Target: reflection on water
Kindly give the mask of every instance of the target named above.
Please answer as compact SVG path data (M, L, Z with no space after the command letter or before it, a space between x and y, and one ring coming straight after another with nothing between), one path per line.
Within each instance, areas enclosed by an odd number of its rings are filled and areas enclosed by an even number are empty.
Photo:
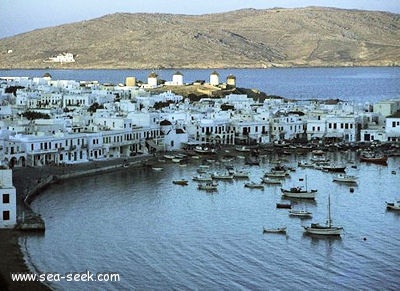
M313 169L296 169L284 182L284 188L299 183L299 179L307 175L309 187L319 189L315 202L292 200L296 208L305 208L313 214L312 219L304 220L288 216L288 209L276 209L276 203L281 201L280 186L268 185L263 190L244 188L245 180L219 181L219 190L213 194L197 190L197 184L191 180L200 162L195 161L184 168L171 164L165 164L164 171L155 172L150 169L134 169L71 181L56 185L35 200L33 204L34 210L42 214L47 226L45 237L29 237L25 244L32 263L40 272L51 271L64 272L89 270L93 272L119 271L123 280L117 283L93 283L90 288L125 289L216 289L311 288L329 288L356 286L362 290L375 285L390 288L397 286L399 275L397 264L400 254L400 242L391 235L399 232L399 214L385 211L385 202L398 197L399 179L390 172L400 166L400 158L390 158L388 167L369 164L359 164L352 154L329 153L331 159L351 161L358 167L347 167L347 173L359 177L359 183L352 194L349 190L349 186L332 182L333 174ZM327 200L330 194L333 223L344 227L344 234L341 238L333 237L323 238L303 234L302 226L315 222L324 223L327 217ZM257 180L274 165L266 161L259 166L248 166L239 158L234 165L251 171L250 180ZM263 234L262 228L280 227L287 226L287 235ZM58 288L89 288L80 283L61 282L52 284ZM295 167L298 161L308 157L287 156L286 164ZM189 186L174 185L171 181L183 178L189 180ZM215 164L213 170L224 169L224 164Z

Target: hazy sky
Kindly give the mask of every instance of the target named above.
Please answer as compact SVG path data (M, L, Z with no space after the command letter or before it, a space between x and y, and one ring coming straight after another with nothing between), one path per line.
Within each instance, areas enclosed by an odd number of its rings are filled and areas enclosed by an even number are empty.
M266 9L276 7L291 8L295 7L318 6L325 6L343 8L387 11L396 13L400 13L400 0L296 0L247 0L242 1L236 0L202 0L198 1L182 0L0 0L0 38L10 36L40 28L86 20L117 12L129 12L131 13L140 12L178 13L183 14L201 14L221 12L245 8Z

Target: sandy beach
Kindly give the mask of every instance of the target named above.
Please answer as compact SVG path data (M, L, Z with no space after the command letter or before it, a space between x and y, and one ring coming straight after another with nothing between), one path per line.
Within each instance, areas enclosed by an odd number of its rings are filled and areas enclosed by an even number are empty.
M74 178L78 178L81 176L92 175L109 171L123 170L129 167L137 167L144 166L146 162L153 158L150 156L138 156L136 157L99 161L61 166L53 166L30 168L31 167L17 168L13 169L13 182L17 192L17 205L20 216L21 210L28 214L30 211L29 206L24 205L24 199L29 195L28 201L32 201L35 195L40 194L37 192L32 196L32 190L40 183L52 177L63 178L67 177ZM29 235L29 232L14 230L0 230L0 248L1 252L0 269L0 290L51 290L49 287L39 282L13 282L10 275L12 273L28 273L30 271L24 260L24 257L19 245L18 241L21 236Z

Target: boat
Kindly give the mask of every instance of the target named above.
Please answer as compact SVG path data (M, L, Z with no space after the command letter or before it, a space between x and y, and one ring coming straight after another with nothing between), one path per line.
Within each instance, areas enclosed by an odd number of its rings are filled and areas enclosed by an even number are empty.
M281 180L271 178L267 177L263 177L262 180L263 183L271 185L282 185L282 184Z
M276 203L276 208L283 209L291 209L292 205L291 207L291 203Z
M211 154L215 153L215 150L207 147L196 146L194 150L196 153L203 154Z
M351 184L357 184L357 177L349 175L343 174L339 174L333 178L333 181L336 182Z
M305 168L311 168L315 166L311 163L304 161L299 161L298 163L298 167Z
M200 174L195 176L191 179L198 182L211 182L212 180L212 178L210 174Z
M171 160L175 158L175 156L173 155L166 155L168 154L164 155L164 158L167 159Z
M234 148L237 150L235 151L242 152L250 152L250 149L244 146L240 146L242 147L238 147Z
M300 186L296 187L292 187L289 189L285 189L281 188L282 195L285 197L290 198L309 199L315 199L317 191L313 189L309 191L306 189L304 189Z
M198 185L198 189L200 190L213 191L217 190L218 183L214 182L206 182L204 183L199 183Z
M312 217L312 213L306 210L290 210L289 212L289 216L304 218L310 218Z
M265 172L264 177L268 178L283 179L287 177L288 175L285 171L284 173L278 172L272 172L274 171L266 173Z
M397 201L393 202L386 202L385 201L386 205L387 210L391 210L400 211L400 201Z
M161 171L164 169L161 167L152 167L152 170L155 171Z
M170 160L175 163L179 163L183 160L180 158L175 158L175 157Z
M244 186L248 188L257 189L264 189L264 185L260 184L261 183L250 182L249 183L245 183Z
M312 222L310 226L303 226L305 233L310 234L316 235L335 236L340 236L343 230L343 227L335 226L332 225L331 213L330 208L330 194L328 197L328 216L327 221L325 225L322 225L318 223L313 223Z
M188 185L188 180L184 179L179 179L181 180L175 180L171 181L174 183L172 184L180 185L185 186L183 185Z
M210 176L214 179L225 180L231 180L233 179L233 175L228 172L215 172Z
M238 178L247 179L249 178L249 171L241 170L236 170L238 171L233 171L233 174L234 178Z
M282 234L286 234L286 231L287 227L270 228L265 228L264 226L263 231L263 233L273 233Z
M307 187L307 175L305 178L305 188L304 190L302 186L292 187L288 189L281 188L282 195L285 197L290 198L310 199L315 199L317 191L318 190L314 189L308 190ZM304 180L301 177L300 181Z
M324 171L331 172L345 172L346 166L331 164L327 164L329 165L321 165L321 169Z
M250 165L260 165L260 162L258 157L254 156L250 156L246 158L245 159L245 164Z
M312 154L316 156L321 156L325 154L326 153L322 150L312 150Z
M376 164L387 165L387 161L388 157L387 155L379 154L371 152L362 152L360 156L360 161L365 162L375 163Z

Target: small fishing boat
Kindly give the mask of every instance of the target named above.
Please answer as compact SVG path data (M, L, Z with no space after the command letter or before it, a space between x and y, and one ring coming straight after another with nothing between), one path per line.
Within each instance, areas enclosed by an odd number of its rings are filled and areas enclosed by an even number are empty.
M211 182L212 180L212 178L210 174L208 174L202 173L204 174L200 174L193 177L192 180L199 182Z
M357 177L349 175L341 174L339 174L333 178L333 181L336 182L351 184L357 184Z
M305 233L310 234L318 235L333 236L340 236L343 230L343 227L333 226L332 223L330 207L330 194L328 197L328 216L326 225L322 225L318 223L313 223L312 222L310 226L303 226Z
M276 203L276 208L283 209L291 209L292 206L291 203Z
M176 157L173 155L166 155L168 154L164 155L164 158L170 160L174 159Z
M234 148L237 150L235 151L242 152L250 152L250 149L245 146L240 146L242 147L238 147Z
M273 233L282 234L286 234L286 231L287 227L270 228L265 228L264 226L263 231L263 233Z
M214 182L206 182L204 183L199 183L198 185L198 189L200 190L213 191L217 190L218 183Z
M360 161L365 162L375 163L376 164L387 165L388 156L387 155L379 154L371 152L362 152L360 156Z
M215 172L211 175L213 179L224 180L231 180L233 179L233 175L228 172Z
M175 180L171 181L174 183L172 184L180 185L185 186L183 185L188 185L188 180L184 179L179 179L181 180Z
M282 184L281 180L271 178L267 177L263 177L262 180L263 183L270 185L282 185Z
M250 182L249 183L245 183L244 186L248 188L257 189L264 189L264 185L260 184L261 183Z
M345 172L346 166L342 165L330 164L326 165L322 165L321 168L323 170L329 172Z
M233 171L233 174L234 178L248 179L249 177L249 171L241 170L236 170L238 171Z
M158 171L156 172L161 171L164 169L161 167L152 167L153 172L154 171Z
M387 210L391 210L400 211L400 201L397 201L393 202L386 202L385 201L386 205Z
M304 218L310 218L312 217L312 213L306 210L290 210L289 212L289 216Z

